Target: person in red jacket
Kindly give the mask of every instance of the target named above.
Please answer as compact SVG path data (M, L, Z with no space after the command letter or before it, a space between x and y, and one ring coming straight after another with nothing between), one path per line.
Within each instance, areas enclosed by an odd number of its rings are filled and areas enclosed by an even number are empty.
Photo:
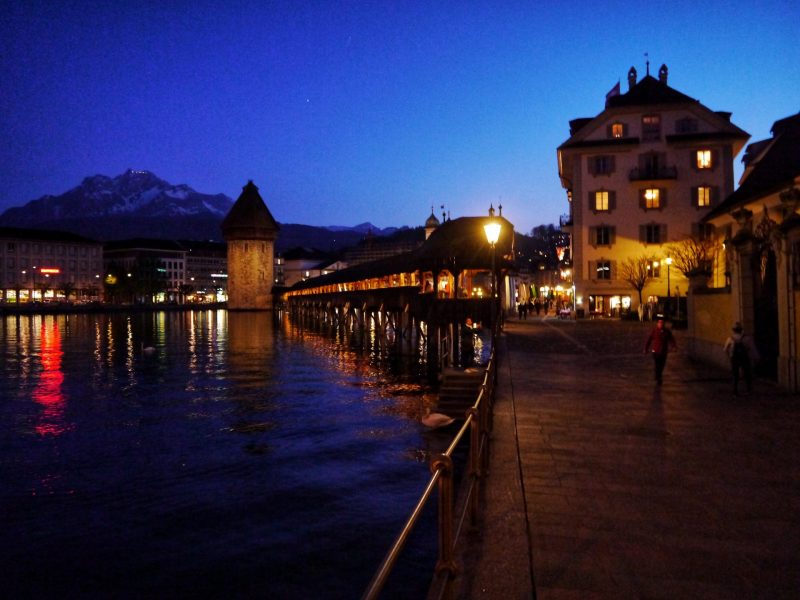
M668 352L677 349L677 345L671 330L665 327L665 321L663 315L658 315L656 326L651 332L646 341L644 349L645 355L649 350L653 358L655 371L655 380L658 386L662 384L662 375L666 363Z

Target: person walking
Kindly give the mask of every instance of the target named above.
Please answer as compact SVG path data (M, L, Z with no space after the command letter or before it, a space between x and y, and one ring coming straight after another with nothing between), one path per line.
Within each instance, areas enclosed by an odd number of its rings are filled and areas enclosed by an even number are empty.
M677 349L677 345L674 337L670 329L665 326L664 315L657 315L657 320L656 325L651 332L646 341L644 349L645 355L649 351L653 357L655 373L655 380L657 385L661 385L663 372L666 363L668 352Z
M727 339L722 349L730 359L733 376L734 395L738 395L738 391L740 374L743 374L747 391L749 394L752 390L752 365L759 360L759 355L757 349L751 336L744 334L742 326L740 322L736 322L733 326L732 333Z

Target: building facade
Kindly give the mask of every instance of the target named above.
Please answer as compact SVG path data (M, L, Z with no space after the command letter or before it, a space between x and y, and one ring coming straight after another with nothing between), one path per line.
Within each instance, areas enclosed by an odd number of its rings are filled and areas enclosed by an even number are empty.
M11 303L23 303L35 301L77 301L100 300L102 292L103 252L102 243L67 232L3 227L0 231L0 301Z
M733 322L741 322L746 333L753 336L759 351L758 374L775 380L782 386L795 392L800 391L800 213L800 113L774 122L771 138L749 144L743 158L745 169L738 188L706 216L706 222L714 227L717 245L725 250L720 255L709 287L702 286L692 293L690 305L690 351L697 356L725 364L727 360L720 348L729 333Z
M557 150L559 176L568 196L570 212L565 225L571 236L572 273L577 314L618 315L640 307L638 290L628 280L630 271L636 264L646 264L642 301L648 309L663 310L681 305L673 300L686 295L688 282L679 269L671 267L670 245L690 238L701 239L709 234L701 219L733 191L733 159L750 136L731 122L729 113L714 111L667 85L667 67L662 65L657 79L651 76L649 72L638 82L635 68L630 68L627 93L618 94L618 87L607 96L604 110L595 117L571 120L569 137Z

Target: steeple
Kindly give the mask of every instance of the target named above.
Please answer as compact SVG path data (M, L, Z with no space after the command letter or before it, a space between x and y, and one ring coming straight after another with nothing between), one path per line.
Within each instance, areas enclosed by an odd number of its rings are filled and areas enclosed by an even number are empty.
M633 88L636 84L637 78L637 71L633 65L628 72L628 82L629 90Z

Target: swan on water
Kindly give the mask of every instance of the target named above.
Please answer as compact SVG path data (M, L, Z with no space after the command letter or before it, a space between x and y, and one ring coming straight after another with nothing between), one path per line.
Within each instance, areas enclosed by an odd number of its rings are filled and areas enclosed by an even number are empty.
M422 424L431 428L438 428L447 426L454 422L454 418L448 416L441 413L432 412L428 406L425 411L424 415L421 419Z

